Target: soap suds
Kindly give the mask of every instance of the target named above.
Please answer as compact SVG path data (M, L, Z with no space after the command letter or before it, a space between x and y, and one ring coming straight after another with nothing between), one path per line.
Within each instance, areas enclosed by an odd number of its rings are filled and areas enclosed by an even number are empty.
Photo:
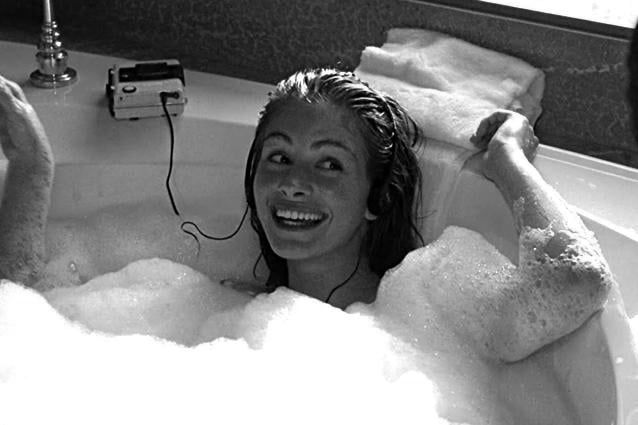
M403 263L384 276L375 304L355 304L345 312L285 288L250 298L222 285L189 267L164 259L138 260L115 272L96 277L83 285L53 289L42 294L4 280L0 286L0 397L3 401L2 424L63 422L67 424L102 423L251 423L426 423L443 424L574 423L571 407L544 393L556 387L554 382L529 389L501 380L503 366L486 360L457 328L459 323L475 323L467 332L483 332L481 318L491 307L481 305L515 273L515 267L476 233L461 228L448 228L437 242L410 254ZM508 406L542 398L544 407L532 417L517 417ZM529 373L542 383L556 376L551 369L544 373Z

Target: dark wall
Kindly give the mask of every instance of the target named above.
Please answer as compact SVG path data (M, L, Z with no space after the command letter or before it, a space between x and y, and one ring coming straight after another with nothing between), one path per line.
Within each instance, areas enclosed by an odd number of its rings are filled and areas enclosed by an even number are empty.
M352 69L357 65L361 50L368 45L382 45L387 29L394 27L417 27L445 32L482 46L522 58L546 73L547 84L543 102L544 113L537 125L537 132L543 143L638 167L638 147L633 142L629 110L625 94L628 83L626 60L629 41L594 35L423 3L395 0L94 0L67 0L56 4L56 17L62 31L64 46L69 49L140 59L178 57L186 68L273 83L299 68L323 65ZM0 17L0 39L36 43L42 14L42 1L21 1L19 5L7 6Z

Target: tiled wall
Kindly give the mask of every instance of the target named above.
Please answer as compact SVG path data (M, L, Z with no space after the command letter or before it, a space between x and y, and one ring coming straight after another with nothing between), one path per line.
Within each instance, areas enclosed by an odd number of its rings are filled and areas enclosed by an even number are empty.
M417 27L441 31L485 47L517 56L546 72L547 84L543 105L545 111L537 126L537 132L543 143L638 167L638 145L633 140L625 94L627 84L626 57L629 41L590 35L422 3L398 0L67 0L56 4L56 16L63 33L63 41L66 48L138 59L178 57L187 68L273 83L299 68L324 65L353 69L358 63L360 52L365 46L383 44L386 29L394 27ZM35 43L40 23L42 2L30 0L5 8L0 19L0 38Z

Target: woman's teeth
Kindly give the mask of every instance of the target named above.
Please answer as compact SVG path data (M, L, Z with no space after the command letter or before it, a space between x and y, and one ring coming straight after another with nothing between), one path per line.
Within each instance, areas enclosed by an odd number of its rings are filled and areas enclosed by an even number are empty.
M320 214L304 212L289 210L275 210L275 217L283 220L304 223L311 223L320 221L324 217Z

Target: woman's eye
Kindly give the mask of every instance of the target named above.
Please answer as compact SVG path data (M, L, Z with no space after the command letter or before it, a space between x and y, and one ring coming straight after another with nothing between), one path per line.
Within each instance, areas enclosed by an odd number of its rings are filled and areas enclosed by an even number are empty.
M268 156L268 161L273 163L280 164L287 164L290 162L288 158L288 157L281 153L273 153Z
M340 162L334 159L327 159L319 163L319 168L327 170L339 171L343 170L343 167Z

